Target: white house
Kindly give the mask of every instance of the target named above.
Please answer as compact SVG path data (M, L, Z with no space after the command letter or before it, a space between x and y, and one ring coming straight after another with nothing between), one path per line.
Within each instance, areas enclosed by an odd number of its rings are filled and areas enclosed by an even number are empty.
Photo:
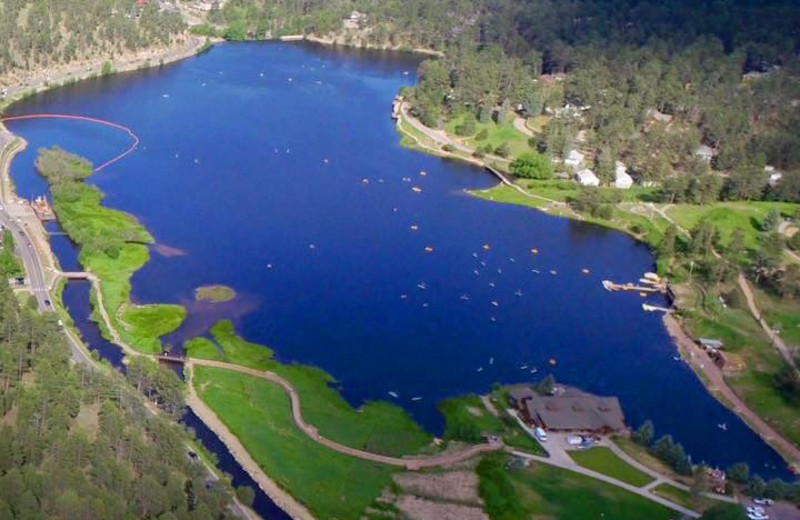
M599 180L596 176L591 170L587 169L583 169L578 171L576 175L576 180L580 185L585 186L589 186L596 187L600 184Z
M782 178L783 174L772 166L767 165L764 169L769 176L768 181L769 186L775 187Z
M614 186L619 189L630 189L633 184L633 180L631 176L627 173L627 169L625 165L620 161L616 161L615 166L615 177Z
M703 144L698 147L695 151L695 155L699 158L706 162L710 162L715 154L714 150L710 147Z
M584 155L577 151L577 150L572 149L564 160L564 164L573 168L577 168L580 167L584 160Z

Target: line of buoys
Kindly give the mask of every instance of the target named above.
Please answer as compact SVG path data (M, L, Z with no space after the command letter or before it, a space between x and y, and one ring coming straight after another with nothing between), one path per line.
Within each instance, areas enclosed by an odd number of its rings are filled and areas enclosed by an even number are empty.
M140 145L140 139L131 129L123 125L102 119L85 116L67 114L51 113L45 113L41 114L30 114L0 118L0 122L43 119L57 119L81 121L95 123L111 127L122 131L126 133L133 139L133 143L127 150L102 164L94 169L95 172L99 172L122 159L133 152Z

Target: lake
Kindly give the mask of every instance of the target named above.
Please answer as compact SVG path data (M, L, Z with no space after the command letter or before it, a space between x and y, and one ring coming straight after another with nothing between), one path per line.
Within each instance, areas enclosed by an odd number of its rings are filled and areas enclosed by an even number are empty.
M390 117L391 102L401 87L414 85L419 58L408 54L334 50L306 44L246 43L221 45L204 54L167 67L84 82L38 95L13 106L8 114L67 113L106 119L132 128L142 140L139 150L90 179L107 193L106 205L136 214L164 248L154 248L152 259L133 279L133 297L137 303L172 302L185 304L191 313L184 326L165 340L179 347L183 340L206 333L217 319L231 318L244 338L273 347L281 360L316 365L334 375L344 396L355 406L368 400L388 400L402 406L430 431L440 434L444 423L435 405L445 397L490 390L492 383L532 382L551 372L559 382L619 397L632 427L652 418L658 434L671 433L696 460L722 466L745 459L762 476L788 476L780 457L740 420L710 396L688 366L681 361L657 314L643 313L639 295L612 294L601 288L601 280L634 281L655 267L650 249L624 234L522 208L473 198L464 190L490 188L498 181L481 169L404 149ZM20 195L29 199L48 190L32 164L38 147L57 145L101 163L126 149L130 139L122 132L85 122L41 120L8 123L9 128L29 141L30 147L13 163L13 175ZM221 283L237 290L235 301L215 304L193 302L195 287ZM85 319L85 287L76 287L65 296ZM64 243L55 246L63 265L75 264L75 249Z

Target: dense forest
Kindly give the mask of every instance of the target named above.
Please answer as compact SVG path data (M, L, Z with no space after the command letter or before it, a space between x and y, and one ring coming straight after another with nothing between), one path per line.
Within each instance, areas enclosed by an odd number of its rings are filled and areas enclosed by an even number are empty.
M693 178L715 170L729 179L716 187L713 199L759 199L800 200L800 134L800 92L798 48L800 44L800 5L786 0L772 2L679 0L673 2L589 0L508 0L414 1L360 0L273 2L258 0L231 0L209 20L227 28L226 36L235 39L272 37L287 33L344 34L355 43L429 48L446 51L446 59L425 61L420 70L420 85L405 92L413 105L413 113L434 128L466 112L479 119L501 118L513 110L527 117L548 116L548 125L532 146L558 160L575 147L587 152L601 178L613 177L614 160L622 160L639 181L661 182L677 175ZM343 30L342 20L354 9L366 14L356 30ZM768 186L767 164L782 171L783 179ZM701 145L707 146L711 157L696 154Z
M184 31L185 26L179 13L159 10L158 2L151 2L141 8L132 0L4 0L0 5L0 32L3 36L3 44L0 48L0 76L9 72L38 70L48 67L67 63L86 57L106 56L110 58L122 52L137 50L154 45L165 44Z
M4 282L0 286L0 520L21 519L105 520L109 518L175 520L221 520L230 516L231 490L225 481L209 482L206 467L189 456L186 432L168 417L148 411L136 390L114 371L75 366L70 362L69 351L54 315L39 315L33 307L20 306L9 286ZM162 388L180 389L180 382L174 374L167 376L150 360L140 360L133 364L128 376L130 381L171 412L177 411L175 394L169 399L154 396Z

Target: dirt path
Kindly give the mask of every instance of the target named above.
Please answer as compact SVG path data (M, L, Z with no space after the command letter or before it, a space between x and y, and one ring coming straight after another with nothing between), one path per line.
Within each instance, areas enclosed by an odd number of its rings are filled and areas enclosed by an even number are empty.
M235 371L267 380L282 387L290 397L293 419L297 427L312 440L337 452L364 460L400 467L413 471L428 468L453 465L470 459L481 454L499 450L503 448L502 442L496 442L471 446L463 450L427 457L409 458L397 458L356 449L331 440L322 436L316 427L305 422L302 413L300 396L294 387L286 380L274 372L256 370L250 368L223 362L198 359L188 359L186 365L189 370L198 365Z
M706 386L714 395L739 416L764 440L780 452L783 456L788 458L796 465L800 465L800 449L774 429L746 405L742 400L727 384L721 370L706 354L686 333L673 315L664 315L663 320L668 331L684 356L690 363L695 370L704 376Z
M513 123L515 129L529 137L534 137L534 133L531 129L527 127L526 121L523 117L515 116Z
M772 329L767 323L756 303L755 296L744 275L741 272L738 276L737 283L745 296L749 310L758 323L759 323L769 339L787 363L794 369L795 373L800 374L791 349L785 343Z

